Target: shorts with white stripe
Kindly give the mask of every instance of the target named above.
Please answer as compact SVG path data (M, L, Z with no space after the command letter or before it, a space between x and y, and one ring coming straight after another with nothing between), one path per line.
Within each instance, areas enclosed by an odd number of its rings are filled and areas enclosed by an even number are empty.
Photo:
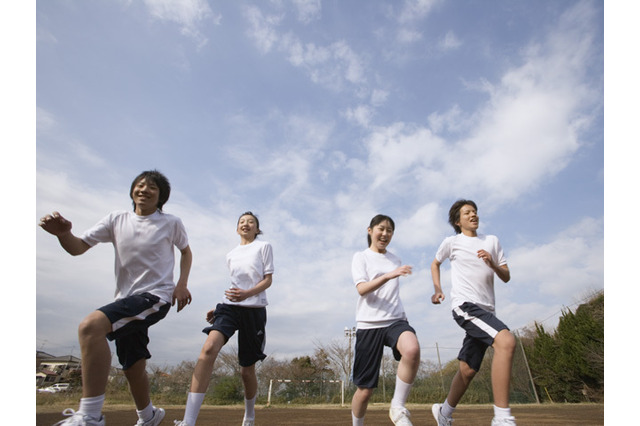
M112 324L112 332L105 336L111 341L115 340L118 359L124 370L128 369L140 359L149 359L151 355L147 348L149 342L148 333L148 328L165 317L170 309L170 304L163 301L158 297L149 293L144 293L119 299L98 309L105 314Z
M466 302L461 305L453 309L452 313L455 320L466 332L462 347L458 355L458 359L467 363L474 371L479 371L486 349L493 344L495 338L500 331L508 328L505 324L498 319L494 314L470 302Z

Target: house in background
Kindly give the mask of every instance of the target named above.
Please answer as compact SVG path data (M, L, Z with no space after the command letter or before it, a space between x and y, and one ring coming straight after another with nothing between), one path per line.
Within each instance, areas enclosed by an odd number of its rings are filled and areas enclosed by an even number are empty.
M71 375L81 370L80 359L71 355L57 357L41 351L36 351L36 387L49 386L56 383L69 381Z

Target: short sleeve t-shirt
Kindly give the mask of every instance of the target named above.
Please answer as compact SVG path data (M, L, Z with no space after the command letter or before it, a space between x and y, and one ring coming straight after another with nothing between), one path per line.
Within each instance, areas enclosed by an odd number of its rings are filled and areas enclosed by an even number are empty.
M451 280L452 284L451 299L452 307L456 307L466 302L471 302L490 312L495 313L494 272L477 254L478 250L483 249L489 253L496 264L503 265L507 263L503 250L497 237L492 235L479 234L475 237L470 237L463 234L458 234L444 239L439 248L435 257L438 262L442 263L448 258L451 263Z
M188 238L184 226L178 217L158 211L150 215L141 216L129 211L119 211L111 213L81 235L81 239L90 246L109 242L113 244L115 253L116 299L147 292L157 296L165 302L171 303L174 289L173 274L175 261L174 246L181 250L188 246Z
M268 242L256 239L249 244L237 246L226 255L226 262L230 272L231 282L231 287L235 287L247 290L252 288L257 284L264 279L265 275L274 274L274 269L272 247ZM225 298L223 303L248 307L266 307L268 303L266 291L259 293L240 302L232 302Z
M404 308L400 299L399 278L393 278L376 290L365 295L359 297L356 308L356 319L358 329L366 329L386 327L398 320L406 319ZM385 253L379 253L368 249L354 254L352 262L352 275L353 281L356 286L360 283L370 281L401 266L401 259L389 251Z

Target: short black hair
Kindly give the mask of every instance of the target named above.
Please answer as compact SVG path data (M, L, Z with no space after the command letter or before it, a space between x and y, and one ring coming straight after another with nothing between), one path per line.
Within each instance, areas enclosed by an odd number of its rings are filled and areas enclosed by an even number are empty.
M379 224L385 221L389 221L390 224L392 229L395 230L395 224L392 218L386 215L381 214L377 214L379 215L374 216L371 221L369 227L369 228L373 228ZM367 235L368 247L370 247L372 242L371 237L368 233Z
M170 195L171 189L170 183L166 176L156 170L151 170L147 171L144 171L137 176L132 182L130 190L130 197L133 201L133 192L136 185L143 179L144 179L153 183L159 188L159 197L157 206L158 210L162 211L162 207L168 200ZM135 202L133 202L133 206L134 212L136 207Z
M460 199L455 202L451 207L449 211L449 223L454 229L456 234L461 234L461 228L457 224L460 219L460 212L461 208L465 205L469 205L473 207L476 211L478 210L475 202L471 200Z
M238 225L240 220L243 216L248 216L246 215L252 216L255 220L258 232L257 232L256 236L262 234L262 232L260 228L260 223L258 218L254 213L250 211L247 211L243 213L238 217L237 225Z

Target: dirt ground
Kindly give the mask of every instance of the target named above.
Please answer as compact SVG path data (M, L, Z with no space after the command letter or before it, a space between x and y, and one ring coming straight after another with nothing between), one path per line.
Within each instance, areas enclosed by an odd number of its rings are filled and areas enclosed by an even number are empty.
M512 412L519 426L569 425L579 425L584 426L604 424L604 404L555 404L529 405L512 405ZM256 408L256 426L307 425L351 425L350 408L332 406L324 407L310 406L293 407L274 406ZM243 408L238 406L230 407L217 407L203 406L198 419L198 425L242 425ZM490 425L493 413L491 405L466 405L458 408L454 416L454 426L479 425ZM104 413L107 425L135 425L137 417L133 406L105 406ZM39 406L36 410L36 426L50 426L66 417L60 414L65 407L47 407ZM365 418L365 425L393 425L388 417L388 404L384 405L370 405ZM413 404L408 406L411 412L411 419L414 425L436 425L430 410L431 405ZM167 415L161 425L173 426L173 420L181 419L184 412L184 406L164 406Z

